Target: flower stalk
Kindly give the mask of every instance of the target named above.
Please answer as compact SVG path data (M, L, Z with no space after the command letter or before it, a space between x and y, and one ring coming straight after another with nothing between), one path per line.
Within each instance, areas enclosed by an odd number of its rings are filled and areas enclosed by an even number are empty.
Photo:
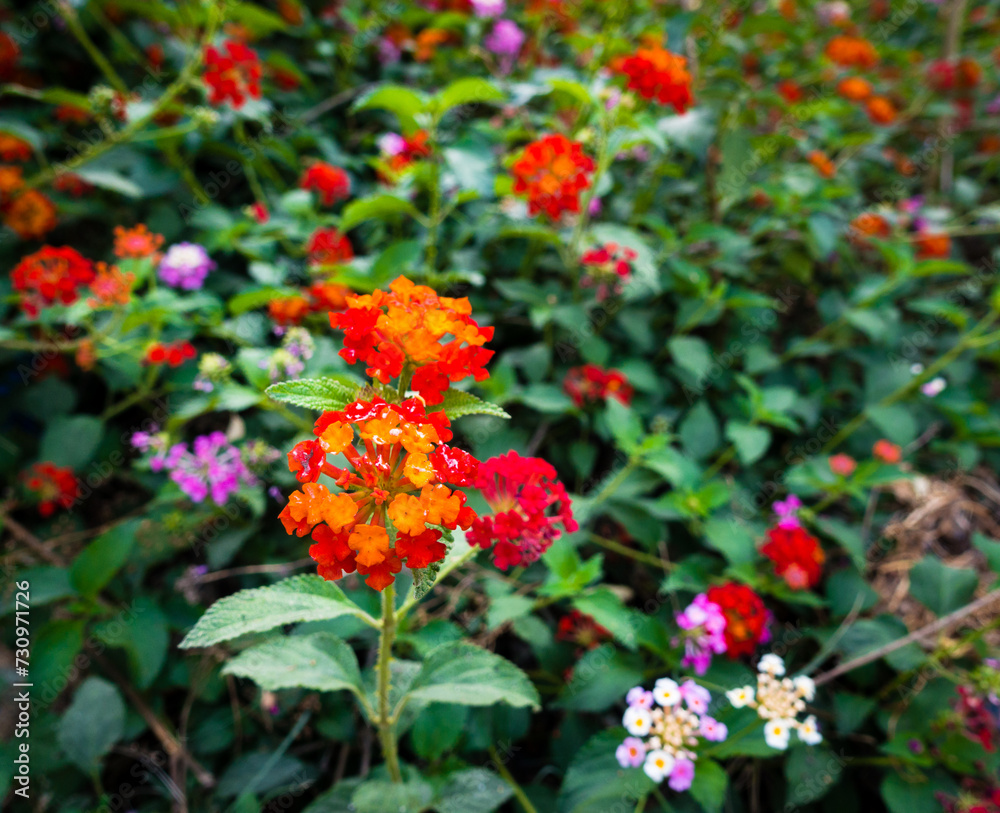
M398 748L394 728L394 721L390 712L391 670L391 652L396 630L396 619L394 609L394 588L391 583L382 591L382 610L379 637L377 672L377 691L378 711L376 721L381 746L389 775L393 782L403 782L398 755Z

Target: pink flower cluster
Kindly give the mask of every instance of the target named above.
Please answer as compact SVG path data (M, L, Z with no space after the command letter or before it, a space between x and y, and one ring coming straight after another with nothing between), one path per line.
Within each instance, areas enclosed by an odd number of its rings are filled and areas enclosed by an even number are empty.
M671 789L679 792L688 790L693 782L697 757L696 749L702 741L722 743L728 736L728 728L707 714L711 699L709 691L692 680L679 684L669 677L657 680L651 692L636 686L625 696L628 706L622 721L629 735L616 750L616 758L623 768L640 768L657 784L668 778Z
M239 449L230 443L223 432L218 431L195 438L190 449L188 443L178 443L165 450L161 437L142 432L134 433L131 444L142 451L155 450L156 454L148 462L153 471L168 471L170 477L193 502L200 503L210 496L217 505L223 505L242 483L253 484L255 479L244 462Z
M692 667L697 675L703 675L710 666L713 654L724 654L727 649L725 634L727 620L720 606L709 600L706 594L698 594L684 611L676 615L676 620L682 631L685 652L681 665Z

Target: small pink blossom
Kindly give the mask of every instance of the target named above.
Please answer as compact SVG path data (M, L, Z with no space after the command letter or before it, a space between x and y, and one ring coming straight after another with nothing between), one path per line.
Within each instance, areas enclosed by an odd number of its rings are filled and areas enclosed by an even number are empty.
M695 767L693 761L683 758L678 758L675 763L668 782L671 789L678 792L687 791L691 786L695 772Z

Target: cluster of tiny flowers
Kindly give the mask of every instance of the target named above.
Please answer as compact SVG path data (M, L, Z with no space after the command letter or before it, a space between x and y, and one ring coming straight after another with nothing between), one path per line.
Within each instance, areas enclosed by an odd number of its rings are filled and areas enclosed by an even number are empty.
M566 374L563 384L565 392L569 395L577 406L601 402L613 398L625 405L630 404L634 391L626 376L618 370L606 369L594 364L587 364L572 368Z
M235 40L227 40L220 49L210 45L205 49L204 58L205 69L203 77L209 91L209 101L213 104L229 103L233 108L240 109L246 102L248 97L255 99L261 99L260 81L264 70L256 52L243 43Z
M693 102L691 87L691 76L687 68L687 58L673 53L654 43L638 49L635 54L615 60L611 66L612 70L627 76L627 88L634 91L647 100L654 100L663 105L672 105L678 114L684 114Z
M815 683L805 675L792 678L785 677L785 664L779 656L767 653L760 660L758 667L757 687L746 686L728 691L726 695L734 708L748 707L756 710L761 719L765 720L764 733L767 744L774 749L784 750L788 747L791 732L796 731L800 740L809 745L815 745L822 741L815 718L812 714L802 720L798 719L799 714L805 710L807 701L811 701L815 695Z
M331 325L345 332L344 346L339 354L350 364L365 363L367 373L385 384L403 374L405 369L413 373L408 385L430 405L442 403L444 391L453 383L471 376L478 382L488 377L485 365L494 353L482 346L493 337L493 327L480 327L471 316L471 305L467 298L440 297L427 286L416 285L403 276L391 283L389 292L377 290L371 294L348 297L347 311L331 314Z
M619 294L622 290L622 284L630 278L633 272L632 263L637 257L636 252L629 248L620 246L612 241L598 248L594 248L584 252L580 261L586 272L580 282L583 287L596 287L597 301L602 301L612 294Z
M795 495L791 495L784 501L776 501L773 507L778 519L776 526L767 531L768 540L761 548L761 552L774 563L776 573L794 590L801 590L815 587L821 579L825 560L825 554L817 539L802 527L796 515L802 503Z
M141 432L132 435L132 445L141 451L156 451L149 464L152 471L168 471L170 477L193 502L200 503L209 497L218 505L223 505L242 483L251 484L255 481L243 460L240 451L228 441L224 433L219 431L197 437L189 447L189 443L178 443L165 450L162 436Z
M316 192L324 205L329 207L339 200L345 199L350 195L351 187L351 182L349 177L343 169L322 161L318 161L308 166L300 180L300 188Z
M590 187L596 166L593 160L583 152L583 145L560 134L550 134L527 145L522 154L511 167L514 180L513 191L515 195L522 195L527 198L529 214L533 216L543 211L553 220L558 220L564 212L580 213L581 193Z
M218 353L206 353L199 360L198 374L192 385L194 389L203 392L212 392L217 384L227 380L232 372L232 366L230 362Z
M681 665L692 667L696 675L703 675L711 664L712 654L724 654L727 649L725 634L727 620L719 605L709 600L706 594L698 594L684 611L676 615L676 620L682 631L685 652Z
M628 705L622 722L629 735L616 750L616 758L622 767L641 767L654 782L659 783L669 777L669 786L677 792L689 789L694 779L698 747L701 741L722 742L728 737L727 727L707 714L711 698L709 691L690 679L681 684L669 678L656 680L652 693L638 686L629 691L626 698Z
M37 505L39 513L42 517L49 517L58 509L68 509L72 507L79 493L79 483L71 468L57 466L51 462L39 462L32 465L23 478L25 487Z
M171 246L165 253L158 267L158 277L166 285L183 290L197 290L201 288L209 272L216 268L216 264L209 256L205 248L197 244L183 242Z
M270 357L260 362L260 367L267 370L272 382L281 379L297 379L305 369L305 362L311 358L315 349L315 343L308 331L300 327L293 327L285 331L281 347L272 353Z
M561 534L560 525L571 534L578 527L573 517L569 498L553 467L541 458L526 458L513 451L480 463L475 484L495 513L491 516L477 518L468 532L468 541L485 549L493 545L494 565L504 570L512 566L526 565L536 561Z
M416 570L442 560L447 552L440 529L468 528L477 515L465 503L467 495L448 486L466 486L474 483L479 462L468 453L445 445L452 437L449 420L443 412L426 413L423 404L415 398L396 405L375 397L372 401L354 401L343 410L324 413L315 423L314 440L300 442L288 454L289 467L302 485L302 490L293 492L279 517L289 534L310 534L314 542L309 552L319 565L318 574L331 581L356 570L367 577L367 585L381 591L392 582L404 563ZM341 491L332 492L318 480L322 475L330 478ZM340 468L329 461L327 455L342 456L348 465ZM396 532L392 537L387 530L390 520Z

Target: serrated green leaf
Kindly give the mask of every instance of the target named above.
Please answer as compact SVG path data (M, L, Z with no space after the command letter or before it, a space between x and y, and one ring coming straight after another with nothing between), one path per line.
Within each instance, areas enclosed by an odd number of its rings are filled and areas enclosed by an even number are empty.
M618 807L627 810L642 809L636 805L651 792L655 785L641 769L621 768L615 757L615 749L626 735L623 729L602 732L593 737L574 755L562 785L557 802L557 813L605 813Z
M931 556L927 556L912 567L909 573L910 587L910 594L940 617L958 609L971 601L978 585L978 573L973 569L951 567Z
M429 411L444 411L451 421L469 415L487 415L507 419L511 416L499 406L482 400L467 392L449 389L444 395L443 403L432 407Z
M362 692L361 676L356 655L349 645L331 633L319 632L309 635L297 635L287 636L252 647L243 651L223 667L223 674L230 674L252 680L265 690L274 691L291 688L305 688L323 692L345 690L358 694Z
M265 392L271 399L297 406L320 411L334 411L342 409L357 397L359 386L348 384L333 378L314 378L279 382L268 387Z
M100 677L89 677L77 688L72 702L59 722L58 737L59 745L71 762L88 774L94 774L100 766L100 761L116 742L124 736L126 710L124 702L114 685Z
M285 624L333 619L345 615L351 615L371 623L376 623L364 611L348 599L337 585L316 575L299 575L266 587L244 590L219 600L208 609L180 644L181 648L205 647L250 633L266 631Z
M538 693L525 673L505 658L469 643L454 642L441 645L430 653L410 687L409 698L429 702L444 702L475 706L491 705L502 702L515 706L530 706L536 709L540 707Z
M72 564L70 570L70 582L81 595L93 597L111 580L126 561L133 548L137 529L140 522L137 518L117 525L98 537L83 550Z
M482 768L472 768L452 773L438 792L433 805L439 813L491 813L512 797L513 792L509 785L492 772Z

